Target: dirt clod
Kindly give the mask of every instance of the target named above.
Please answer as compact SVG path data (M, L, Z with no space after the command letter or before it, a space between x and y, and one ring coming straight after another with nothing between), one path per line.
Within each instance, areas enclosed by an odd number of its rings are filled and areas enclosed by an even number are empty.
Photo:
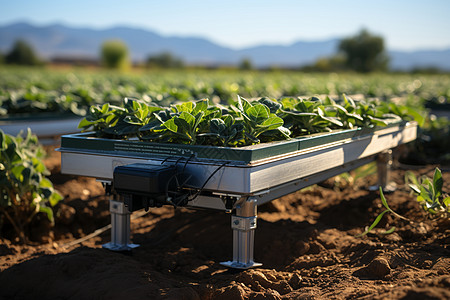
M369 265L365 268L367 275L372 276L378 278L383 278L390 273L391 269L388 262L385 258L378 257L371 261Z

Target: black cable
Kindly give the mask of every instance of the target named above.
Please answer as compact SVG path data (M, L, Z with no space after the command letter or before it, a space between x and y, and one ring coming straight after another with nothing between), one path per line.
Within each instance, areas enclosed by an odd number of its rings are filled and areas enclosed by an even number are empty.
M183 199L183 197L178 196L178 190L183 189L184 185L188 182L192 175L189 175L187 179L180 185L179 183L178 176L184 174L186 168L188 163L191 159L195 157L193 153L189 158L181 157L176 160L175 165L176 167L182 159L186 159L181 174L177 172L168 180L166 184L165 191L166 199L170 198L169 197L169 188L170 182L175 178L176 182L177 191L173 192L177 195L175 197L176 203L171 200L171 204L175 207L177 207ZM192 198L187 201L191 201L198 197L202 193L204 188L212 177L222 168L230 162L228 161L220 165L217 169L213 171L205 181L200 189L196 191ZM167 157L160 163L163 164L168 160L173 157ZM187 198L192 195L191 193Z
M195 154L192 154L186 161L183 167L182 174L183 174L187 165L187 164L191 159L191 158L195 157Z
M170 156L168 157L166 157L161 163L161 165L165 163L165 162L171 158L173 157Z
M175 163L175 168L181 160L186 159L186 161L184 164L181 174L179 173L178 172L178 168L176 168L176 173L169 178L166 183L165 190L166 199L170 198L169 197L169 186L171 181L175 179L176 185L176 190L177 191L173 192L175 194L174 203L171 199L171 204L177 207L183 199L182 198L178 196L178 191L182 189L187 182L192 176L191 175L181 184L180 184L178 176L183 175L186 167L188 163L191 159L195 157L195 154L192 154L189 158L181 157L177 159ZM170 157L167 157L161 164L165 163ZM177 199L180 198L179 200Z
M188 200L191 201L198 197L201 193L206 185L213 176L222 168L230 162L224 162L223 164L219 166L216 170L214 170L206 180L202 186L197 192L192 199Z

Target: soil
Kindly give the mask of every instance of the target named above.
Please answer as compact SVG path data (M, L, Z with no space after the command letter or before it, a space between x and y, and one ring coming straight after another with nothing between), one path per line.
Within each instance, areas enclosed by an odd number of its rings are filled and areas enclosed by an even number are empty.
M397 164L391 174L398 190L386 196L391 209L414 222L400 219L391 214L385 214L379 225L368 235L358 237L383 209L378 192L368 192L367 187L377 182L374 174L352 183L344 177L337 177L258 207L258 226L255 236L255 260L264 263L262 267L241 271L225 268L218 263L232 259L232 234L229 215L223 212L166 207L151 209L146 215L136 211L131 222L132 241L141 246L128 253L111 252L101 247L110 240L110 231L104 228L110 223L109 204L100 183L91 178L60 175L60 154L52 150L46 164L53 174L49 177L65 199L56 208L56 222L54 227L41 215L36 218L29 233L31 242L24 246L14 236L14 232L5 221L0 232L0 299L450 299L450 223L448 219L433 220L429 218L404 184L405 167ZM432 177L435 165L414 167L414 173ZM444 180L444 191L450 192L450 171L442 165ZM101 228L95 237L79 240ZM393 226L397 228L391 235L382 233Z

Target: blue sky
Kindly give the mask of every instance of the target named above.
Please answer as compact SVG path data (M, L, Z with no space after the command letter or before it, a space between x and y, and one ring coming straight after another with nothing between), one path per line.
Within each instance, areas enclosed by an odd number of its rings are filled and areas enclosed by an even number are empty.
M61 1L39 0L0 0L0 25L20 21L27 21L37 25L45 25L56 23L80 27L90 27L100 29L121 25L153 30L166 36L191 36L207 38L216 43L236 49L259 44L288 44L300 40L320 40L345 37L353 35L363 28L384 38L389 50L441 49L450 48L450 0L430 0L424 1L408 0L311 0L307 1L281 0L268 1L264 0L231 0L227 1L187 0L129 0L125 1L109 0L91 0Z

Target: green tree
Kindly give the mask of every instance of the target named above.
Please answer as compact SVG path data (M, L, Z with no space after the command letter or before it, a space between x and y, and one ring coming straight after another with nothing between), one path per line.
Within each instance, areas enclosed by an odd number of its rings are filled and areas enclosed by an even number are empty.
M26 65L36 65L40 63L32 47L26 42L22 40L17 40L14 44L10 52L6 54L5 58L5 62L9 64Z
M108 40L103 43L101 49L101 56L102 64L104 67L116 69L128 69L130 66L129 54L127 45L123 41L119 40Z
M239 69L242 70L249 70L253 69L253 66L251 60L248 58L244 58L244 60L243 58L239 64Z
M171 68L181 68L185 65L181 59L174 56L169 52L164 52L159 54L147 57L147 63L146 61L147 67Z
M383 71L387 69L389 60L385 52L384 41L382 37L374 35L363 29L355 36L341 40L339 46L339 50L342 51L345 56L345 63L347 67L358 72L362 72Z

